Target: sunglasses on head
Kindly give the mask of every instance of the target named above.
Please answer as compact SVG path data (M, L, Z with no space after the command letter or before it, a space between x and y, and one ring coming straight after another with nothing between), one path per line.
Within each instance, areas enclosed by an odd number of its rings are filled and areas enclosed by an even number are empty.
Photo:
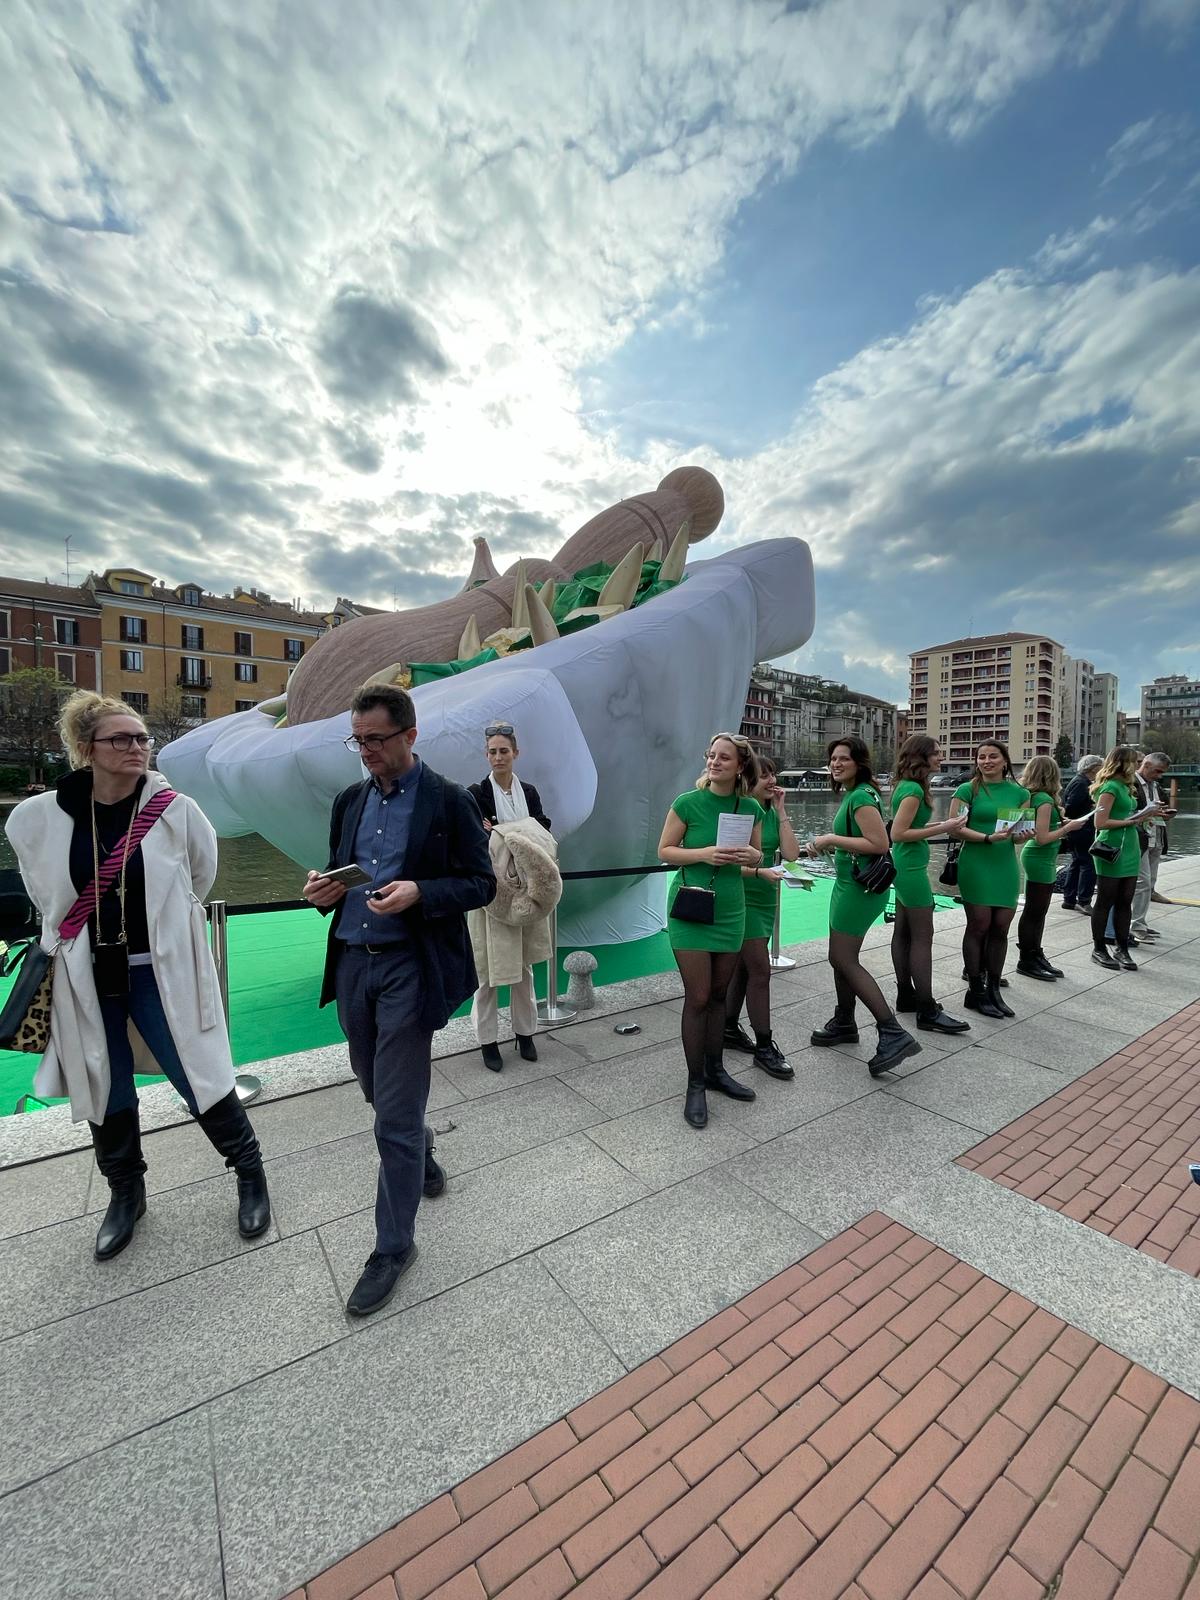
M485 727L485 737L490 738L494 736L506 736L510 737L514 736L515 731L513 725L509 723L495 723Z

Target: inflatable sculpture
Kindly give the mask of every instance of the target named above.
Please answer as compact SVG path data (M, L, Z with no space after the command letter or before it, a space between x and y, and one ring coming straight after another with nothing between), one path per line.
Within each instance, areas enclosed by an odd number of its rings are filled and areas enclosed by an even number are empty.
M514 723L521 743L521 771L536 783L555 828L564 873L653 865L663 818L672 798L696 779L710 733L739 727L752 664L801 647L811 635L815 611L809 547L800 539L765 540L697 562L687 557L718 525L725 505L718 480L700 467L682 467L665 477L656 491L611 506L576 532L552 560L525 560L497 576L484 540L476 540L475 564L462 592L436 605L355 619L322 636L295 670L284 698L194 729L161 752L160 765L173 784L198 799L220 835L258 832L304 867L325 863L329 811L336 792L363 775L359 760L344 747L352 695L365 681L402 683L413 692L419 726L418 751L437 769L461 783L476 781L484 769L483 728L499 719ZM559 943L592 946L646 936L663 928L666 876L633 875L569 882L559 912Z

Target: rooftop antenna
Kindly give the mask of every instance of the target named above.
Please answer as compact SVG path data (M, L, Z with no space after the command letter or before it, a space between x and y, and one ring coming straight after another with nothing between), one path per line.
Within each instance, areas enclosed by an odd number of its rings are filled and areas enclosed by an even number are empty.
M73 536L67 536L64 541L66 562L65 573L66 585L69 587L71 583L71 556L70 547Z

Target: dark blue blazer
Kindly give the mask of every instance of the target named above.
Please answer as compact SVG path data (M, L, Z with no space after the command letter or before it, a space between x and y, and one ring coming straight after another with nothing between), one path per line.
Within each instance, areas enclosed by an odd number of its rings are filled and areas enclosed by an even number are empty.
M473 995L478 984L464 913L488 905L497 891L486 835L476 805L465 789L424 766L422 772L401 874L419 885L422 897L402 915L422 967L422 1010L418 1022L431 1030L441 1029L462 1003ZM331 820L329 868L353 864L355 840L372 779L367 779L342 791L334 802ZM336 999L335 973L345 947L336 935L344 901L332 909L320 1006Z

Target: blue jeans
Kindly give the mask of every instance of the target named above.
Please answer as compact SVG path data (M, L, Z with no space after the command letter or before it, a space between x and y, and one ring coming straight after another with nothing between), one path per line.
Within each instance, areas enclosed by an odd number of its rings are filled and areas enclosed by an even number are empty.
M1091 838L1081 846L1074 844L1076 836L1072 836L1071 853L1063 893L1063 904L1068 908L1075 904L1089 905L1093 897L1096 880L1095 862L1088 852ZM1092 830L1082 829L1080 834L1089 834Z
M107 1107L107 1115L132 1109L137 1105L133 1055L128 1035L128 1022L132 1021L162 1070L184 1100L193 1116L198 1116L198 1106L170 1030L152 967L145 965L129 967L129 995L115 999L100 999L100 1006L104 1024L110 1065L110 1091Z
M374 1132L380 1161L376 1203L376 1251L402 1256L412 1244L415 1218L422 1196L426 1151L425 1110L430 1086L432 1031L418 1025L421 1007L419 962L411 946L402 944L372 955L365 947L345 944L339 956L335 978L338 1019L347 1039L351 1065L365 1097L374 1110Z

